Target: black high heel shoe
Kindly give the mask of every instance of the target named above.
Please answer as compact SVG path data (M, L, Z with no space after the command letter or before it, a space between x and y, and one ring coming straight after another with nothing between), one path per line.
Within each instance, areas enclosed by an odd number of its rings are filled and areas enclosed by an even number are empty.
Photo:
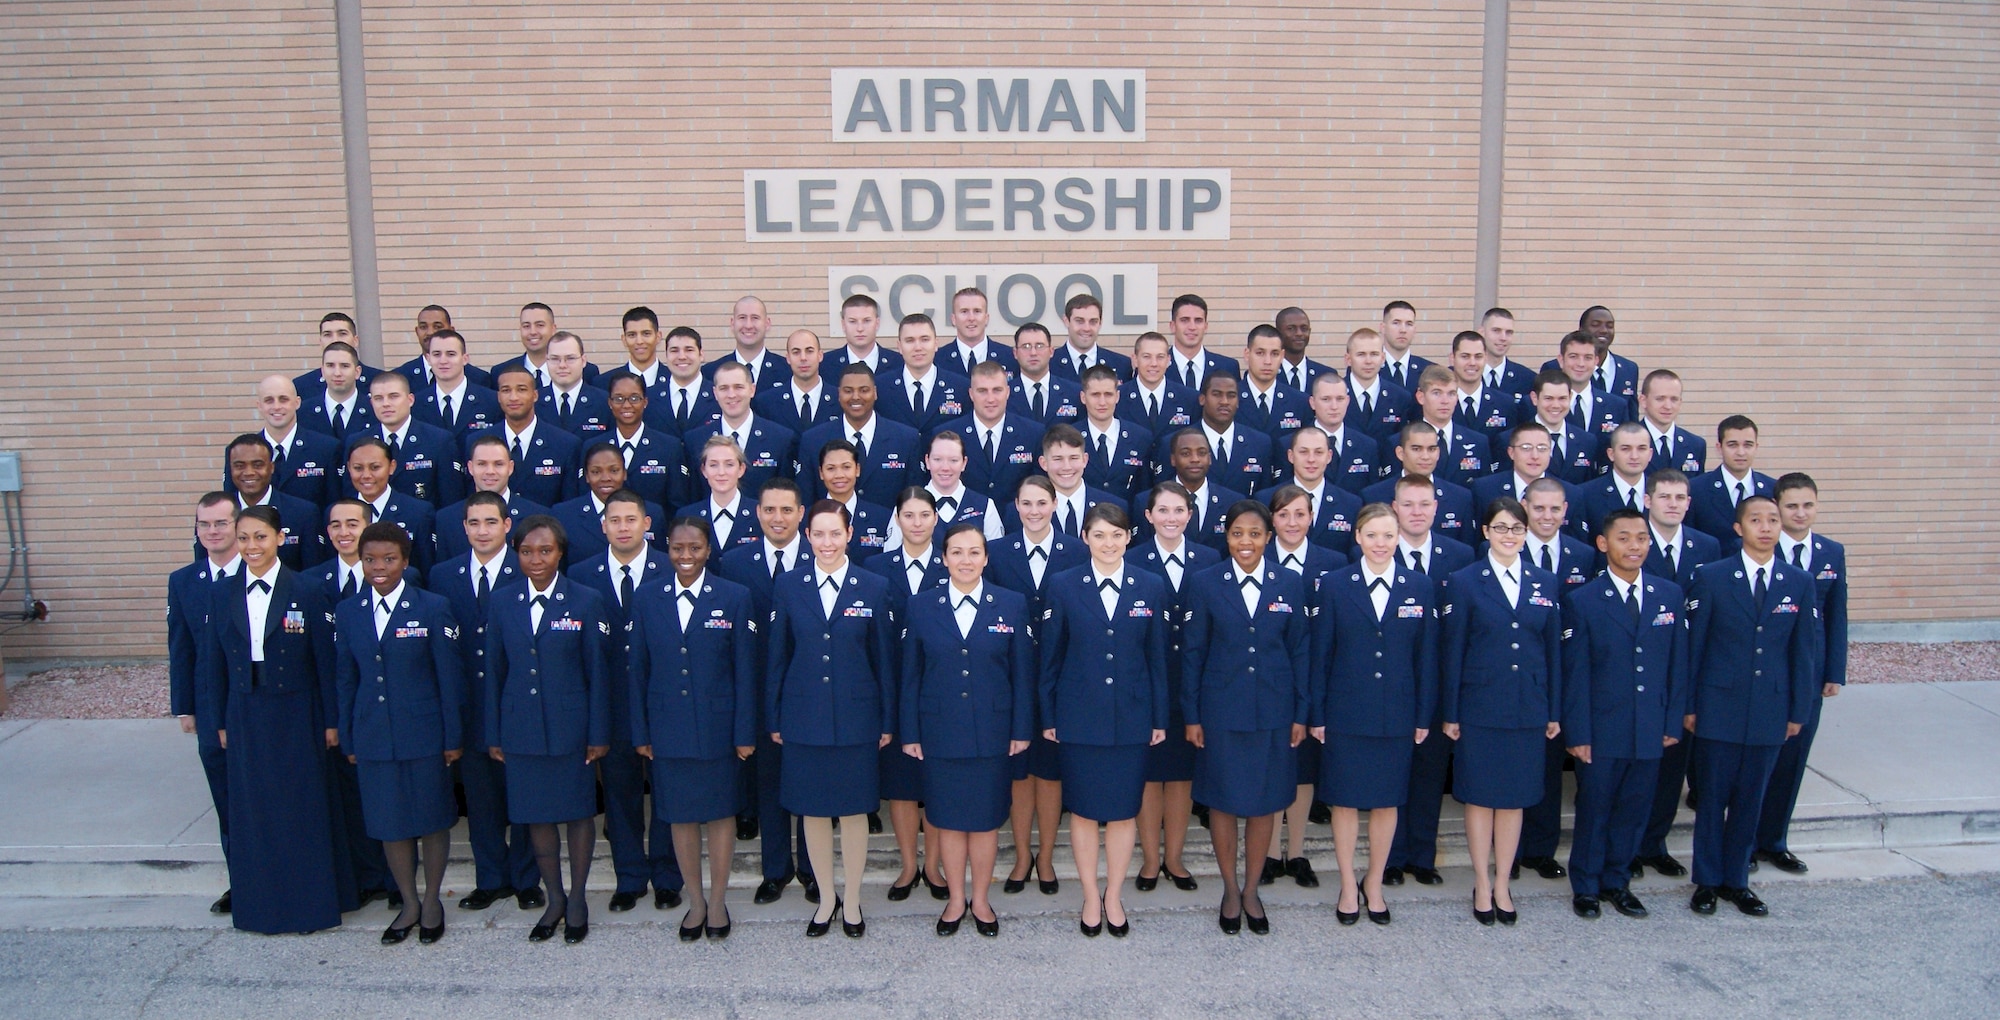
M1060 889L1060 883L1058 878L1053 877L1046 879L1040 878L1041 866L1038 861L1034 868L1034 873L1037 879L1039 890L1043 895L1056 895ZM1053 864L1051 863L1050 870L1053 874Z
M969 911L969 906L966 911L961 913L959 918L947 920L941 915L936 922L935 929L937 935L941 937L949 937L956 934Z
M980 936L987 937L997 937L999 933L999 923L996 913L994 918L990 920L981 920L974 914L975 929ZM1121 934L1115 930L1112 934Z
M1094 925L1084 922L1079 915L1079 928L1084 936L1094 938L1102 933L1104 925L1102 904L1100 902L1100 921Z
M928 875L920 871L920 880L930 888L932 899L939 901L948 900L950 895L948 883L937 882L932 880Z
M920 871L917 876L912 878L908 884L894 884L887 890L887 900L894 902L900 902L908 899L912 892L919 883L927 881Z
M1250 915L1246 909L1243 913L1243 920L1245 925L1253 935L1265 936L1270 933L1270 927L1268 915Z
M691 926L684 923L678 928L678 939L686 944L700 940L703 936L705 928L705 923L697 923ZM690 909L689 914L693 913Z
M1498 908L1496 898L1495 905L1495 915L1499 923L1507 926L1511 926L1515 925L1518 919L1517 911Z
M380 940L382 945L393 945L400 944L408 938L412 931L419 926L414 920L411 924L398 928L393 925L386 928L382 934Z
M1482 911L1476 906L1477 895L1475 891L1474 895L1472 912L1475 919L1483 926L1494 926L1496 918L1496 912L1492 908Z
M587 938L589 931L589 925L587 919L581 924L572 924L565 920L563 942L570 945L580 944Z
M556 919L545 923L538 923L532 927L528 940L535 943L545 942L553 938L559 928L563 927L566 921L559 915Z
M1129 914L1128 912L1126 922L1114 924L1108 920L1108 908L1103 914L1106 931L1112 936L1118 938L1124 938L1130 933Z
M851 923L845 920L844 911L842 915L842 929L845 936L856 939L861 938L865 935L866 929L865 917L861 920Z
M812 938L822 937L829 932L834 916L842 915L842 904L840 898L836 896L832 910L825 920L813 919L809 921L806 931L807 937Z
M435 927L419 926L419 943L425 945L431 945L441 940L445 932L446 924L441 914L439 923Z
M1181 875L1176 875L1169 870L1164 870L1164 874L1168 877L1176 888L1182 891L1196 891L1199 887L1197 882L1191 874Z
M1234 917L1222 914L1219 909L1218 918L1219 929L1226 935L1238 935L1243 927L1243 917L1241 913Z
M1025 888L1028 875L1032 873L1032 865L1029 873L1024 873L1021 878L1012 877L1011 873L1003 882L1003 892L1010 895L1022 892Z
M733 920L726 919L724 924L717 926L704 925L704 934L709 940L716 941L725 940L730 934L733 924ZM729 917L725 913L725 918Z
M1352 912L1340 911L1336 900L1336 919L1341 926L1352 926L1358 923L1360 915L1366 904L1365 897L1357 883L1355 887L1357 898L1357 909Z
M1136 891L1149 892L1156 889L1159 881L1159 875L1147 876L1142 873L1134 877L1134 887Z
M1366 910L1369 920L1376 925L1388 925L1391 921L1391 913L1385 901L1385 906L1380 912L1367 905L1368 901L1365 895L1365 891L1361 891L1361 899L1360 906Z

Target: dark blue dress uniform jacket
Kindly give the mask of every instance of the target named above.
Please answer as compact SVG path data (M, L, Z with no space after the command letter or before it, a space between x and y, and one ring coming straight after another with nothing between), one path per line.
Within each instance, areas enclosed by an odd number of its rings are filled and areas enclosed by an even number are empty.
M1641 572L1641 617L1634 621L1608 573L1564 595L1562 739L1567 747L1591 746L1594 761L1613 758L1649 760L1662 757L1663 737L1681 738L1687 693L1687 623L1682 589L1671 581Z
M1156 444L1154 434L1137 424L1120 420L1118 424L1119 434L1116 444L1108 444L1105 454L1101 456L1094 450L1087 423L1078 423L1078 428L1084 435L1088 459L1083 478L1087 485L1119 495L1128 505L1135 496L1153 483L1153 475L1151 454Z
M1182 713L1187 724L1234 731L1264 731L1305 724L1309 716L1310 610L1307 583L1296 573L1270 565L1268 558L1258 566L1259 595L1255 614L1245 611L1238 565L1231 561L1199 571L1187 580L1183 658Z
M1381 620L1377 621L1361 564L1320 577L1314 605L1313 686L1309 726L1323 726L1331 733L1383 738L1412 737L1417 728L1431 729L1439 698L1438 647L1440 636L1434 586L1428 578L1397 566L1391 570L1388 604Z
M445 598L406 582L381 637L376 636L374 604L379 597L373 588L339 603L336 609L336 681L338 685L340 745L346 752L367 761L408 761L436 756L462 747L461 708L463 678L458 625Z
M893 645L898 633L886 580L854 565L851 560L830 621L823 612L816 568L797 570L778 579L773 586L773 615L767 642L765 716L785 742L816 746L876 745L881 735L895 732L896 659Z
M745 472L738 485L753 505L763 484L772 477L795 478L799 472L798 437L794 431L754 415L744 437L743 458ZM711 488L700 472L703 447L710 438L724 433L724 422L718 418L688 431L683 438L688 458L692 491L697 501L710 496Z
M464 529L466 502L462 500L437 510L435 517L436 541L436 557L439 562L471 554L471 546ZM510 488L506 502L505 513L516 529L526 517L540 514L555 514L554 509L529 500ZM568 520L563 520L573 552L580 537ZM594 526L582 538L596 533L601 544L601 529Z
M1142 392L1136 379L1129 378L1120 386L1120 397L1115 414L1119 419L1136 424L1151 433L1157 444L1163 445L1174 432L1198 424L1200 411L1197 395L1169 377L1162 382L1163 389L1157 393L1158 401L1157 414L1149 410L1146 394ZM1156 460L1154 467L1157 474L1160 462Z
M462 499L466 492L460 440L451 433L413 418L397 450L395 470L390 479L391 488L435 506L446 505ZM346 448L351 450L355 442L368 437L383 438L383 429L379 424L364 432L350 437ZM344 494L355 495L350 484Z
M1032 739L1034 702L1037 680L1036 652L1030 633L1027 597L991 584L983 585L973 626L967 636L960 636L954 608L959 593L948 585L912 597L902 644L899 743L922 743L925 758L975 758L1007 756L1010 741Z
M610 674L606 656L611 634L610 618L595 591L559 575L553 582L539 630L530 629L530 584L525 580L493 592L489 606L487 645L486 736L492 746L528 755L581 755L587 747L610 746Z
M1042 575L1042 584L1036 585L1029 561L1030 545L1021 532L1016 532L989 543L989 560L984 576L985 582L1022 594L1028 598L1032 627L1039 628L1050 585L1057 576L1073 568L1089 563L1089 553L1081 539L1071 538L1052 528L1049 549L1049 558Z
M1381 471L1381 447L1375 439L1357 428L1347 428L1343 422L1342 439L1337 450L1330 450L1331 456L1325 475L1328 482L1357 496L1378 479Z
M964 439L966 464L961 476L962 485L992 499L1003 507L1013 501L1023 479L1043 473L1039 463L1044 427L1023 415L1010 411L1001 418L995 441L995 456L989 460L981 444L983 430L975 416L969 414L946 422L936 430L956 432Z
M1821 691L1816 659L1820 637L1816 593L1811 578L1774 557L1763 604L1755 602L1742 558L1733 555L1698 569L1687 603L1692 700L1687 710L1696 715L1696 737L1749 745L1782 745L1787 723L1804 724Z
M686 447L681 438L647 423L640 432L627 466L626 486L650 501L671 509L686 505L694 500L695 485L692 466L688 463ZM615 444L623 442L614 431L606 440Z
M1325 478L1307 537L1310 544L1336 552L1344 565L1353 556L1353 522L1364 504L1358 495L1334 483L1330 474ZM1253 498L1269 506L1280 485L1257 492Z
M899 363L895 369L877 373L878 402L875 409L881 416L916 429L920 434L927 435L943 423L970 413L970 384L968 378L940 367L926 386L923 408L912 408L908 379L904 375L904 366Z
M884 417L878 413L875 418L874 437L861 462L856 492L863 501L885 506L893 503L895 495L903 488L923 482L922 454L920 436L914 428ZM826 494L817 477L820 452L828 442L837 439L851 440L854 431L843 418L835 422L815 426L800 437L801 483L807 505Z
M329 435L302 427L295 427L293 439L282 469L275 469L270 483L278 492L304 501L322 512L327 505L345 495L343 442ZM222 490L237 495L237 488L229 477L225 454Z
M1690 504L1683 526L1690 526L1716 539L1724 556L1735 554L1741 547L1741 540L1735 531L1735 505L1731 490L1735 484L1720 467L1690 478ZM1775 481L1769 476L1752 470L1749 486L1750 494L1775 498Z
M755 746L758 703L758 645L761 635L748 587L708 574L703 578L685 631L680 625L676 582L669 571L663 578L653 574L634 592L624 683L629 684L630 732L634 746L652 745L655 758L721 759L734 755L734 748Z
M463 745L468 754L483 754L494 743L488 739L486 727L487 653L488 620L499 592L522 579L517 559L511 550L503 554L484 610L477 599L477 580L468 555L438 566L429 579L429 590L446 598L460 629L456 643L464 696L461 703L461 728Z
M1516 566L1522 568L1519 605L1509 605L1491 561L1481 559L1451 575L1444 588L1441 615L1444 633L1441 655L1441 698L1443 721L1489 728L1538 728L1561 718L1561 588L1555 577L1518 559Z
M1665 553L1656 540L1652 544L1643 568L1649 574L1666 578L1681 586L1684 592L1692 585L1695 572L1701 565L1721 558L1720 544L1716 539L1683 524L1674 542L1674 570L1670 574Z
M1011 383L1007 413L1021 416L1047 427L1056 424L1068 424L1081 430L1086 419L1079 382L1056 375L1052 366L1049 374L1039 381L1042 412L1039 416L1033 413L1032 388L1038 383L1025 380L1019 373L1015 373Z
M1183 560L1181 588L1175 589L1168 578L1165 564L1160 556L1157 542L1151 539L1135 544L1125 559L1128 568L1136 568L1154 574L1167 586L1170 601L1168 645L1170 688L1170 725L1184 725L1180 703L1187 601L1191 581L1195 574L1222 562L1222 555L1212 548L1183 538L1181 550Z
M319 587L288 567L280 565L274 578L265 625L260 687L278 693L309 692L318 695L320 726L329 728L337 702L334 662L334 613ZM248 608L244 590L249 581L246 566L210 595L212 604L206 638L207 653L196 657L201 676L196 698L212 706L218 720L227 720L227 701L232 693L248 693L253 687Z
M537 398L536 419L548 422L576 437L584 447L615 432L616 423L610 412L608 392L585 383L571 395L570 413L566 416L561 414L559 396L553 389L542 390Z
M170 712L176 716L193 716L196 721L196 733L200 747L217 747L216 732L225 726L219 707L207 697L198 697L198 680L202 674L202 657L208 652L207 633L212 623L211 593L219 586L234 590L246 583L238 574L216 581L213 568L205 554L200 560L177 569L168 578L167 617L169 658Z
M1848 647L1847 574L1844 545L1816 534L1812 538L1812 551L1808 567L1814 582L1821 625L1819 658L1821 683L1846 684Z
M610 639L605 644L606 667L609 680L608 699L610 703L611 734L614 742L622 742L631 730L627 658L630 649L629 624L632 618L632 605L621 605L617 598L618 580L611 570L604 547L591 560L581 561L567 572L570 580L589 588L598 595L611 627ZM643 579L635 584L635 604L639 592L651 586L671 581L673 574L666 556L649 548L644 553Z
M533 502L552 507L583 491L578 475L581 445L575 436L563 430L551 420L543 420L539 418L521 457L514 458L514 469L509 482L510 491L519 493ZM503 427L497 434L511 445L513 440Z
M1039 636L1041 671L1039 687L1040 718L1044 728L1055 728L1057 741L1091 745L1148 745L1153 730L1165 730L1169 720L1166 656L1171 599L1166 582L1153 574L1126 567L1115 611L1107 621L1091 565L1086 563L1050 578Z
M452 407L453 423L445 426L439 394L433 389L418 390L413 415L418 421L444 429L452 434L461 445L468 435L477 435L499 427L505 419L499 407L496 391L475 382L469 382Z

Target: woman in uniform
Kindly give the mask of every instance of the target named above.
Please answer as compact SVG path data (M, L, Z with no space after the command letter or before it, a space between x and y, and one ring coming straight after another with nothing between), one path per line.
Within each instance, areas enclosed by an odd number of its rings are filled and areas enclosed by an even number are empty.
M1130 538L1129 516L1112 504L1100 504L1087 510L1082 526L1091 562L1050 579L1040 646L1041 676L1039 685L1042 737L1058 745L1064 803L1072 814L1071 835L1084 895L1079 925L1084 935L1094 937L1107 928L1121 938L1130 930L1120 896L1133 847L1150 746L1162 743L1168 718L1166 652L1171 601L1166 584L1153 574L1128 568L1123 560ZM1097 871L1101 824L1107 864L1106 884L1100 896Z
M755 751L758 624L747 588L706 572L712 549L708 524L698 517L680 517L669 526L667 554L674 576L663 583L651 579L633 594L627 660L632 739L636 752L651 762L654 816L670 824L675 856L685 881L690 906L678 929L681 941L727 938L732 927L725 899L736 840L740 763ZM701 866L704 829L707 837L711 893L705 896Z
M1162 482L1152 488L1145 498L1145 515L1153 533L1152 538L1126 554L1127 564L1153 573L1167 582L1170 602L1167 669L1169 685L1169 718L1164 740L1149 750L1145 789L1137 822L1142 865L1134 881L1135 890L1146 892L1157 887L1162 871L1181 890L1194 891L1199 885L1182 861L1192 807L1195 750L1187 741L1181 707L1184 595L1190 575L1221 562L1221 555L1208 546L1186 541L1185 531L1192 515L1192 496L1177 482Z
M1240 500L1227 510L1223 528L1230 560L1196 574L1188 585L1182 701L1188 740L1197 748L1194 797L1210 807L1212 837L1224 884L1218 924L1226 934L1236 934L1247 923L1254 934L1269 934L1269 925L1257 889L1276 814L1292 802L1296 780L1296 747L1306 734L1310 637L1306 588L1299 575L1272 566L1265 557L1271 534L1268 508L1254 500ZM1238 872L1238 819L1243 820L1241 881Z
M610 641L610 621L596 592L559 574L568 541L562 525L554 517L538 513L525 519L514 533L515 552L525 581L494 591L487 635L486 730L491 758L506 765L508 818L527 826L537 865L547 892L545 912L531 930L529 941L547 941L562 926L566 943L581 943L588 935L587 880L594 850L597 791L595 762L609 752L610 702L606 644ZM560 869L559 823L566 827L571 877L566 894Z
M914 594L944 585L948 575L941 549L932 544L937 522L935 498L922 486L905 487L897 496L893 534L899 537L899 545L866 559L861 566L887 580L891 605L899 627L905 627L906 611ZM901 740L881 750L880 777L882 797L889 802L891 823L901 860L901 871L886 895L893 901L906 900L921 877L930 886L935 899L946 899L947 891L935 850L936 830L921 823L922 777L917 760L904 753ZM922 827L927 853L920 866L917 838Z
M318 587L278 562L284 534L276 509L256 505L236 513L235 528L243 569L212 596L212 623L207 632L208 654L200 659L208 697L223 722L216 739L227 752L232 921L238 929L268 934L307 932L340 925L342 912L333 850L341 803L328 771L329 749L337 746L334 638L328 605Z
M1414 748L1430 735L1425 725L1437 708L1436 619L1432 585L1426 576L1403 569L1395 560L1399 527L1389 505L1367 504L1356 517L1355 530L1360 563L1323 577L1316 599L1311 726L1324 746L1318 790L1330 806L1341 886L1335 914L1342 925L1357 923L1364 899L1371 922L1385 925L1392 919L1381 889L1399 806L1406 799ZM1370 854L1365 884L1358 888L1353 867L1361 810L1369 810Z
M990 547L985 580L994 585L1023 594L1029 601L1030 615L1038 635L1050 579L1087 561L1088 555L1083 543L1059 532L1052 524L1056 494L1054 485L1046 476L1036 475L1023 480L1013 504L1022 529L997 541ZM1039 726L1029 753L1012 758L1013 784L1010 817L1015 859L1002 891L1011 894L1024 890L1032 866L1042 894L1055 895L1059 890L1053 859L1062 806L1059 759L1055 745L1042 737ZM1039 838L1032 855L1028 849L1037 826Z
M1559 735L1560 686L1557 673L1561 633L1560 582L1519 555L1525 542L1527 515L1520 502L1504 496L1489 503L1480 516L1488 555L1449 576L1442 597L1441 702L1444 734L1455 741L1453 795L1464 804L1467 836L1475 875L1473 913L1481 924L1514 924L1517 917L1508 882L1522 828L1523 810L1542 800L1545 741Z
M1269 551L1270 563L1302 577L1310 601L1322 577L1348 564L1344 555L1308 540L1313 526L1313 497L1306 489L1290 484L1278 487L1269 494L1273 533ZM1306 832L1322 762L1322 744L1310 735L1296 748L1297 779L1293 801L1274 821L1272 839L1258 884L1267 885L1288 874L1301 886L1316 887L1319 883L1308 859L1303 856Z
M858 939L866 933L859 898L868 840L867 813L880 803L879 751L892 740L895 714L893 640L896 635L887 581L853 566L847 555L853 527L846 506L824 498L807 510L807 539L815 555L812 565L776 579L766 675L766 717L774 722L773 741L783 746L780 802L786 810L801 817L813 872L824 884L833 876L833 820L841 820L845 895L824 896L806 931L809 938L825 935L837 911L845 934Z
M335 609L340 742L357 770L366 835L382 842L389 869L402 897L401 911L380 938L384 944L399 944L420 924L420 943L436 943L445 929L440 893L458 809L450 768L462 753L460 706L464 696L461 664L456 644L458 625L445 598L404 582L412 545L406 533L396 524L378 522L362 530L358 545L367 587L360 596L344 600ZM415 877L420 844L426 884L419 902Z
M900 706L902 751L920 763L929 843L941 863L949 898L935 928L940 936L954 935L969 909L981 936L998 936L999 925L988 898L997 856L997 830L1011 811L1011 758L1027 751L1032 736L1035 665L1026 597L982 581L988 558L982 522L952 525L945 538L944 557L950 573L948 585L912 596L903 641ZM965 894L970 863L970 898Z

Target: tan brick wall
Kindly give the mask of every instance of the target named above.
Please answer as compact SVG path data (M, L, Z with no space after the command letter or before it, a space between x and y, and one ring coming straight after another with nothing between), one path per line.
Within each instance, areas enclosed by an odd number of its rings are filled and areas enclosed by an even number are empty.
M1420 351L1432 355L1472 312L1482 2L1455 0L1361 11L1322 3L878 6L779 4L509 6L369 3L364 17L387 361L409 358L414 309L434 300L451 308L483 364L514 354L513 310L542 299L609 364L620 310L643 302L723 343L729 300L748 291L771 299L781 327L819 324L829 263L1155 261L1163 300L1187 289L1207 295L1223 350L1282 304L1304 305L1330 340L1402 296L1425 312ZM1859 618L2000 616L2000 590L1953 582L1997 550L1963 524L1994 520L1969 494L1992 487L1995 357L1953 340L1994 321L1993 279L1992 8L1866 5L1765 14L1758 5L1648 6L1646 19L1614 18L1587 4L1515 3L1503 290L1537 359L1583 305L1600 301L1619 311L1625 353L1690 374L1692 426L1741 408L1767 422L1767 467L1807 467L1826 482L1830 532L1856 545ZM0 378L0 446L26 449L37 588L55 616L7 638L18 658L157 654L164 573L184 560L188 504L216 479L215 443L251 422L248 390L260 372L308 366L318 314L350 305L331 3L293 4L11 4L0 206L7 224L8 369ZM1231 242L744 243L741 173L759 167L1209 166L1234 172ZM856 145L829 141L830 67L931 65L1144 67L1148 84L1147 141L1127 145L1009 142ZM1973 402L1930 424L1937 374L1892 369L1831 411L1813 405L1839 380L1916 352L1967 370ZM71 378L115 362L118 374L71 390L39 386L43 370ZM1890 561L1906 534L1927 530L1922 556ZM1782 372L1773 351L1807 354L1810 371ZM130 520L102 540L92 511Z
M220 441L255 424L251 386L263 371L302 372L301 354L323 310L351 305L332 12L326 3L9 3L0 65L8 100L0 125L0 223L4 223L5 359L0 375L0 448L22 450L35 593L51 605L50 620L7 635L10 657L148 655L162 652L165 575L187 559L191 501L220 481Z
M1999 478L2000 361L1987 342L2000 311L1992 281L2000 277L2000 149L1992 130L2000 104L1992 73L2000 42L2000 9L1991 4L1787 3L1654 6L1643 24L1618 17L1623 5L1542 2L1513 5L1501 300L1512 308L1538 364L1588 304L1605 303L1619 315L1618 349L1647 367L1671 367L1688 376L1685 425L1710 438L1721 416L1747 412L1763 427L1759 467L1772 474L1803 469L1820 482L1824 532L1849 544L1856 619L1919 620L1999 617L2000 509L1988 498Z

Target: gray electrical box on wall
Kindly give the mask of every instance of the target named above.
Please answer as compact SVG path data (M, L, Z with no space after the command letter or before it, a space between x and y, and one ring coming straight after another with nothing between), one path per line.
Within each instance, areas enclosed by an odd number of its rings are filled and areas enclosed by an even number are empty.
M21 461L19 452L0 451L0 492L20 492L22 488Z

